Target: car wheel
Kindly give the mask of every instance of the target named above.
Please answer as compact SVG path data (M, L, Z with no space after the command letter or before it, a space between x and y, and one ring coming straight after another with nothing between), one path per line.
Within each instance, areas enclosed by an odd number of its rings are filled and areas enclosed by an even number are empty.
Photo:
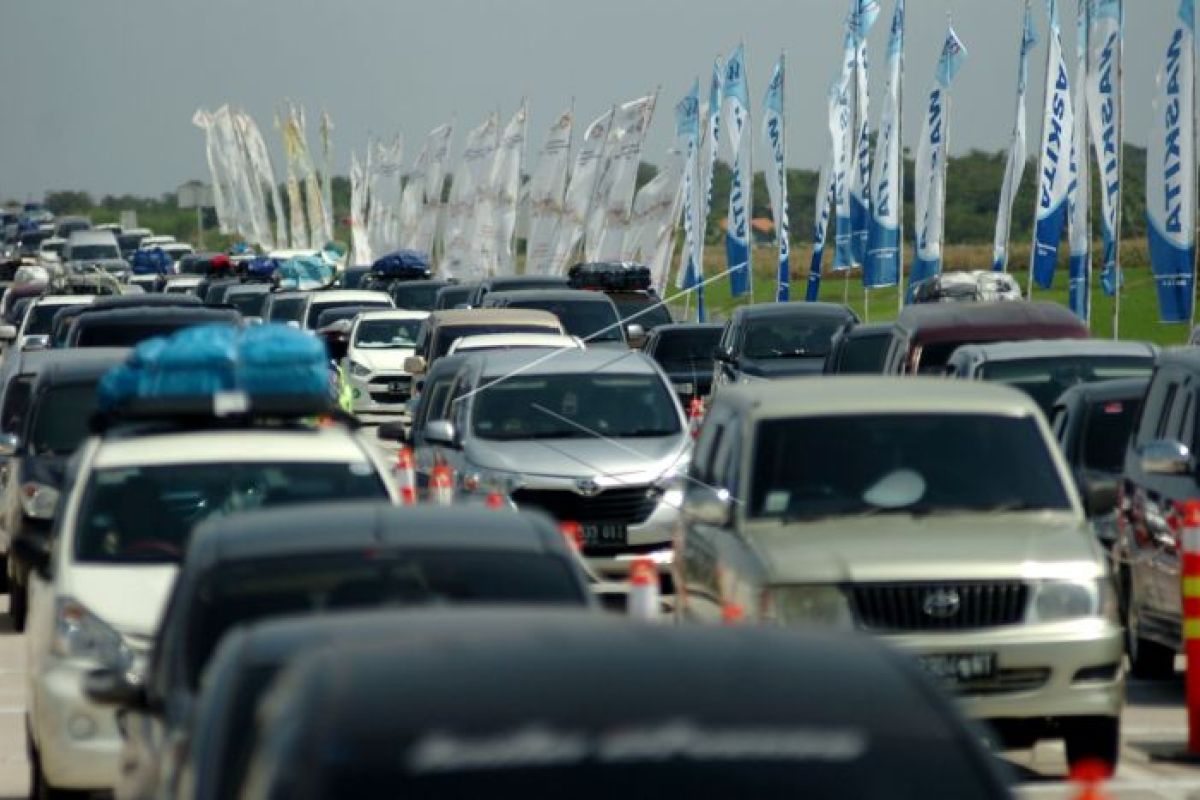
M1175 650L1154 641L1143 638L1140 634L1139 618L1134 599L1130 596L1127 607L1125 623L1126 649L1129 657L1131 673L1136 678L1152 680L1165 680L1174 676Z
M1108 766L1111 774L1115 773L1119 757L1120 743L1120 717L1080 717L1064 720L1064 741L1069 768L1073 770L1081 765L1091 762L1098 762Z

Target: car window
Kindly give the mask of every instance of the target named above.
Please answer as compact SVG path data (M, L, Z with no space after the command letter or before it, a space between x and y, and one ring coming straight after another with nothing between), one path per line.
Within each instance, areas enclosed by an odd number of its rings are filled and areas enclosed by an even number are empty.
M418 319L375 319L360 321L355 330L354 347L364 349L400 349L413 348L422 321Z
M96 382L53 385L38 395L31 411L30 429L28 447L32 454L70 455L89 433L89 421L96 408Z
M860 337L849 337L843 341L836 371L840 374L881 374L884 370L885 359L891 340L886 336L864 336Z
M985 362L979 374L985 380L999 382L1025 392L1047 413L1056 399L1066 390L1078 384L1114 379L1147 376L1153 368L1153 358L1148 356L1072 356Z
M752 359L766 359L800 357L823 357L829 354L832 337L843 321L832 319L816 319L792 318L788 319L771 319L756 321L747 327L741 354Z
M349 307L372 308L392 308L389 303L375 301L351 300L344 301L333 301L310 304L305 321L306 328L314 328L323 312Z
M560 321L568 334L590 341L624 341L616 310L612 304L592 301L555 301L529 300L511 304L510 307L544 310L554 314Z
M1169 370L1160 369L1155 372L1149 385L1144 403L1139 417L1136 444L1140 446L1155 438L1160 419L1164 416L1165 404L1168 388L1173 385L1173 376Z
M51 331L52 324L56 314L65 309L83 307L85 303L73 304L59 304L53 305L45 303L33 305L24 322L25 328L24 335L48 335Z
M1065 445L1065 438L1067 430L1068 410L1065 405L1057 405L1053 410L1051 417L1051 427L1055 438L1061 445Z
M1193 429L1194 415L1193 411L1195 388L1188 384L1181 387L1182 402L1176 402L1179 409L1172 424L1172 438L1176 441L1182 443L1190 443L1193 438Z
M302 312L302 308L306 298L302 297L275 297L271 303L269 320L275 322L298 321Z
M397 308L428 311L433 309L436 296L440 286L427 284L409 285L399 283L392 286L390 293Z
M268 294L264 292L240 292L236 293L228 293L225 299L227 303L235 308L245 317L257 317L261 315Z
M1176 382L1171 382L1166 389L1161 409L1154 430L1154 439L1162 439L1167 434L1176 395L1178 391L1178 386Z
M1096 402L1089 407L1082 436L1082 463L1085 469L1114 473L1122 472L1127 442L1142 403L1139 399L1121 399Z

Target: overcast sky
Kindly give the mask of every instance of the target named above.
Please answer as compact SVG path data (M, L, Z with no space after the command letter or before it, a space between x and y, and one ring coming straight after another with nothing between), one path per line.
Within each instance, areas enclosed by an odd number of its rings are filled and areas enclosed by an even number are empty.
M461 148L461 135L495 108L507 116L527 94L531 103L529 154L536 153L547 124L575 98L578 130L612 103L663 88L643 160L659 162L673 135L672 107L697 75L706 80L714 56L745 40L753 111L757 115L772 62L786 50L789 166L816 168L828 146L823 97L838 65L845 0L369 0L1 0L0 5L0 82L0 198L26 199L54 189L84 189L98 194L162 193L193 177L206 178L202 133L190 123L194 109L229 103L244 107L259 121L280 171L281 151L270 118L278 99L289 97L308 107L312 143L318 109L327 108L335 125L336 172L346 173L351 149L362 151L368 133L404 132L409 161L429 128L456 118L455 154ZM954 87L950 139L952 152L1005 147L1012 125L1021 0L908 0L905 145L915 147L921 106L944 35L947 10L970 55ZM1130 0L1126 36L1127 141L1144 145L1156 72L1178 4L1177 0ZM1034 0L1039 41L1031 66L1030 140L1038 137L1047 26L1044 1ZM870 40L872 65L882 65L892 1L887 0ZM1066 52L1074 53L1074 2L1063 0ZM877 118L884 77L872 75L872 125Z

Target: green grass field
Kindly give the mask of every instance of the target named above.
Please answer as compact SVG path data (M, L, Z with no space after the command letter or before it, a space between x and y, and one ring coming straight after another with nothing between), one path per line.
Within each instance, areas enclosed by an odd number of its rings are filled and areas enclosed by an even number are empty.
M1189 326L1159 323L1157 302L1144 239L1124 242L1121 249L1125 281L1120 301L1119 336L1123 339L1152 341L1161 345L1177 345L1186 342ZM833 274L829 272L830 257L827 251L820 300L849 304L865 321L880 322L894 319L898 312L897 290L893 288L864 292L859 271ZM774 296L774 268L775 251L773 247L755 247L753 299L757 302L770 302ZM1091 327L1094 335L1103 338L1112 337L1113 299L1103 295L1097 270L1093 275L1092 314ZM991 246L951 246L947 247L945 262L949 268L980 269L991 267ZM711 319L725 319L734 307L727 280L723 278L706 286L706 303ZM804 299L811 251L810 246L797 246L792 253L793 270L791 293L793 299ZM1067 304L1067 268L1064 260L1056 276L1054 289L1045 291L1034 288L1033 299ZM1011 271L1024 291L1028 285L1028 262L1029 244L1013 247ZM723 247L708 246L705 255L705 275L713 276L725 269ZM682 318L684 303L680 300L671 304L678 318ZM906 264L911 263L910 252L906 257Z

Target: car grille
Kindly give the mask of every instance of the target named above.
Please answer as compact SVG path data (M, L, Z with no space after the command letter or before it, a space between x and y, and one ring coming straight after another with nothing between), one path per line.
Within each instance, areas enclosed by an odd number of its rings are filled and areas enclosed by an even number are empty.
M1028 590L1024 583L1013 581L974 582L873 583L852 586L851 594L855 615L861 625L875 631L896 632L973 629L1016 624L1023 620Z
M373 401L386 403L402 403L407 401L411 394L411 376L404 375L402 376L378 376L371 380L368 387L368 391ZM401 391L392 391L393 384Z
M948 689L954 694L962 696L981 696L1032 691L1038 690L1048 683L1051 672L1050 668L1035 668L1001 669L994 678L965 683Z
M563 490L518 489L512 493L512 499L520 506L526 505L538 508L559 520L568 520L583 523L638 524L644 522L654 510L658 499L647 486L609 488L592 497L585 497L573 491Z

